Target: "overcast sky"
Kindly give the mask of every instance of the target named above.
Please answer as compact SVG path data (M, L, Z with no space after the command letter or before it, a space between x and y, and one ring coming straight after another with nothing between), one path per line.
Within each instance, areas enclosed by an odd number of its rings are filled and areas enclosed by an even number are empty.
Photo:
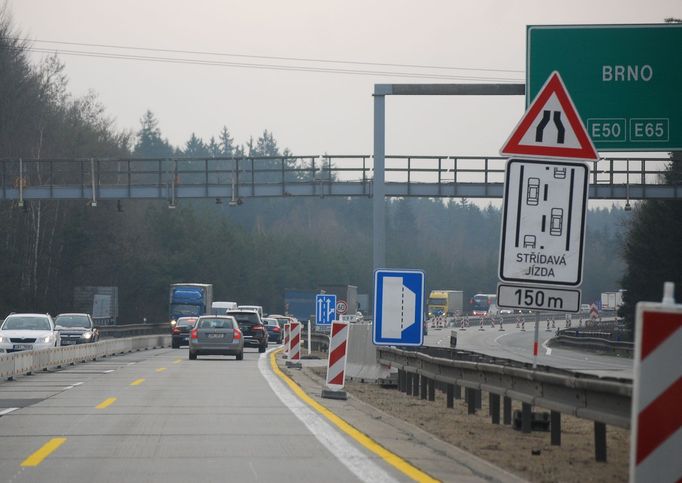
M682 0L624 0L522 1L506 0L446 1L362 0L252 0L239 2L223 0L115 0L7 0L16 27L40 48L210 61L374 72L368 75L292 71L99 58L60 54L70 81L70 91L77 96L94 89L120 129L137 130L144 111L149 109L157 116L162 132L174 145L183 145L192 132L206 140L226 125L239 144L267 129L273 132L281 147L287 147L295 154L355 154L372 152L372 94L374 83L476 82L465 78L524 82L526 25L605 23L661 23L665 17L682 17ZM495 155L524 111L524 98L516 97L390 97L387 102L387 154ZM115 49L41 42L53 41L245 55L241 57ZM269 59L255 56L432 66L420 69L361 64L327 63ZM451 79L413 78L381 75L386 71L455 76ZM480 70L441 69L449 67Z

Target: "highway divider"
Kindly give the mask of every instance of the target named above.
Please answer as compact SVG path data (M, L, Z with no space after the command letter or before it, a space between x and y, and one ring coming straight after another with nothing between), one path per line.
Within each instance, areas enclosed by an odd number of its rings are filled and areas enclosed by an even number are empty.
M171 335L150 335L143 336L103 340L95 343L81 344L51 348L37 351L32 350L10 353L0 354L0 377L7 378L30 374L38 371L65 366L109 356L130 352L160 348L169 347L171 342Z

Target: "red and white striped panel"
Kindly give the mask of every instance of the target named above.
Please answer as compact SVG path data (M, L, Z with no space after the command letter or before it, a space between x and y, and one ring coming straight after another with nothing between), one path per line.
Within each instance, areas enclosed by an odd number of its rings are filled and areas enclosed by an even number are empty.
M302 324L298 322L292 322L290 330L289 356L289 360L297 361L300 360L301 354L300 348L301 338L301 328Z
M288 358L289 350L290 327L290 323L285 323L284 326L284 355Z
M347 348L347 344L349 333L349 322L332 321L331 331L326 382L328 388L335 391L340 390L344 387L345 381L345 376Z
M668 305L649 303L639 303L637 307L634 372L630 466L630 482L682 482L682 305Z

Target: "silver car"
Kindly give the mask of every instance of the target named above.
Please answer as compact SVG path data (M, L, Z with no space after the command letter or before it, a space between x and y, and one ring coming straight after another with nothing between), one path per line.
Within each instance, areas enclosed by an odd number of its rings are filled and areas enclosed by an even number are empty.
M55 330L55 326L53 320L49 314L28 314L10 314L4 321L0 330L0 352L4 352L8 353L26 350L37 350L60 346L60 336L59 332Z
M243 360L244 344L244 337L235 318L231 316L200 316L194 327L190 332L189 345L189 360L197 359L197 355L235 355L237 360Z

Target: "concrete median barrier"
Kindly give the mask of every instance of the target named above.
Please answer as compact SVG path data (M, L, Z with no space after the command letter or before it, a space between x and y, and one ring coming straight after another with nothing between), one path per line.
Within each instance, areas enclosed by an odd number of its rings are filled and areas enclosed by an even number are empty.
M9 378L39 371L87 361L128 352L161 348L170 346L171 335L151 335L107 340L94 343L59 347L35 351L28 351L0 354L0 377Z

